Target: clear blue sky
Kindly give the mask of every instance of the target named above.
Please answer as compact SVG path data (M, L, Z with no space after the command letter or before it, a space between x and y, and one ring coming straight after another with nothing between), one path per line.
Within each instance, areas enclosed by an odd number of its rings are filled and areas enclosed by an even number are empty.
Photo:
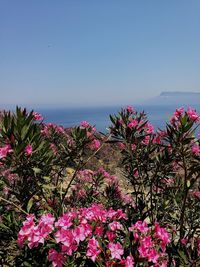
M200 0L169 0L165 1L157 0L119 0L78 0L0 0L0 105L6 104L45 105L63 106L108 105L129 104L158 95L162 90L174 91L200 91Z

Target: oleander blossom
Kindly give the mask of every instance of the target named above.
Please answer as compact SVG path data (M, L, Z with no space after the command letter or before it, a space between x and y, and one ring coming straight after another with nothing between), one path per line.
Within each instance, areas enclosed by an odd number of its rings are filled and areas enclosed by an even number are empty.
M192 153L196 156L200 156L200 146L197 144L196 144L192 146Z
M29 156L32 154L33 150L32 145L28 144L25 148L25 153L28 157Z
M90 259L91 257L91 259L94 263L96 259L101 252L101 250L99 248L99 244L97 240L94 237L92 238L88 241L88 243L86 257L87 255Z
M160 226L159 223L155 223L155 237L159 239L161 242L161 247L164 253L167 245L168 244L170 243L170 237L169 233L166 230L166 229Z
M187 114L189 118L193 121L199 121L200 120L200 116L198 114L194 108L193 110L190 106L187 111Z
M138 124L138 120L137 119L133 119L133 120L130 121L132 122L129 122L127 127L131 129L137 126Z
M91 150L98 150L100 148L101 144L99 140L98 139L94 139L90 145L89 146Z
M33 112L33 114L34 120L39 121L43 120L43 118L41 114L37 112Z
M132 231L137 230L141 233L146 233L148 231L148 227L146 222L144 221L139 221L137 222L133 225L130 227L129 226L129 231Z
M120 264L122 264L122 266L129 267L134 267L134 258L130 255L131 256L127 256L127 258L121 261Z
M10 153L13 151L11 148L12 147L8 144L4 145L4 146L0 148L0 159L4 158Z
M24 221L23 226L20 231L18 235L18 243L21 248L23 246L25 241L28 241L28 244L29 248L37 247L40 243L44 244L44 241L47 236L53 231L55 218L50 214L46 214L42 215L37 226L35 223L36 219L34 215L28 215L25 222Z
M200 200L200 191L196 190L194 190L191 192L193 196Z
M112 243L112 242L108 244L108 249L110 250L111 254L111 258L113 259L117 259L121 260L121 256L124 254L124 250L122 246L119 242L116 243Z
M64 253L60 253L56 251L56 250L52 248L52 249L49 250L48 255L48 260L52 262L52 266L55 267L62 267L65 260L65 258Z
M81 127L85 128L89 128L90 126L89 122L85 121L81 121L80 126L81 124Z
M130 114L134 113L134 107L129 105L128 105L125 110L130 113L132 113Z
M183 116L184 112L184 108L180 107L182 108L177 108L174 113L170 120L171 124L175 126L175 125L179 124L179 121L182 116Z
M125 229L122 222L126 219L126 214L121 210L106 209L101 205L95 203L88 207L71 209L56 220L51 214L43 214L38 221L34 215L28 215L18 235L18 245L21 247L27 244L30 249L36 248L40 245L43 246L50 241L51 245L48 255L48 260L52 262L52 266L63 266L69 257L76 257L81 252L82 255L96 263L101 262L102 258L106 257L105 266L111 266L111 264L116 264L116 266L133 267L135 260L133 255L128 254L126 249L123 249ZM165 250L170 241L170 237L167 231L157 223L149 228L146 222L138 221L129 228L129 232L133 232L133 241L136 246L140 259L145 260L155 266L167 266L167 257ZM57 249L52 248L53 241Z

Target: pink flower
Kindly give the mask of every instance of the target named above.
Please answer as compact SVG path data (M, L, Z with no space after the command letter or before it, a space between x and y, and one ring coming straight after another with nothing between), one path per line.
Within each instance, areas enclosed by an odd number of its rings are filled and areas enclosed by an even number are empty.
M175 161L172 162L172 167L173 171L177 171L179 168L179 166L177 162Z
M124 253L124 251L121 244L118 242L116 243L109 243L108 246L109 251L110 249L112 259L117 259L121 260L121 257Z
M198 199L200 200L200 191L195 190L192 192L193 196L194 196Z
M79 245L80 240L81 241L84 241L86 238L87 237L91 235L92 235L92 229L90 225L88 224L82 224L78 226L77 226L73 232L74 238Z
M4 158L10 153L14 150L11 149L11 147L8 143L7 145L4 145L4 146L0 148L0 159L3 158Z
M81 210L81 214L83 218L89 221L95 221L106 222L107 218L107 214L106 210L104 210L103 206L99 204L94 204L88 208L83 208L79 210Z
M58 253L55 249L51 248L48 253L48 260L51 261L52 261L52 266L54 267L58 266L56 267L62 267L65 260L64 254L62 253Z
M124 150L126 147L126 145L124 143L120 142L118 144L120 150Z
M104 230L103 226L97 226L95 229L94 234L101 237L103 235L104 231Z
M148 227L146 222L144 221L145 222L139 221L138 220L135 224L130 227L129 226L129 231L133 231L138 230L142 233L146 233L148 231Z
M187 111L187 114L189 118L193 121L199 121L200 117L197 113L195 109L192 109L190 106Z
M153 245L152 238L149 236L144 236L141 240L141 244L145 246L143 247L145 247L149 249L149 248L153 247Z
M90 239L88 243L87 251L86 256L89 256L87 257L91 258L92 261L95 262L96 258L101 252L101 250L99 248L99 244L97 240L94 237Z
M123 194L122 192L122 199L125 204L129 204L133 206L131 207L135 207L133 199L131 195L129 194Z
M50 148L53 152L55 156L58 152L58 150L55 144L53 143L50 144Z
M4 186L2 191L4 191L2 192L6 195L8 195L8 194L10 190L10 188L6 186Z
M131 150L134 151L136 150L137 146L135 144L131 144Z
M43 118L41 114L37 112L33 112L33 114L34 120L39 121L39 120L43 120Z
M71 225L72 227L72 221L75 217L76 219L76 214L72 212L69 212L65 214L61 217L60 216L58 220L55 224L56 227L61 228L61 227L65 230L69 228Z
M130 255L129 257L128 255L126 259L121 261L120 264L123 264L123 266L128 267L134 267L134 260L132 256Z
M83 120L80 124L82 127L87 128L91 127L89 123L90 122L84 121Z
M113 222L109 224L109 226L112 231L121 230L123 228L121 224L122 223L116 222L118 221L113 221Z
M177 119L181 117L184 112L184 108L180 107L182 108L177 108L175 112L174 111L174 115Z
M160 144L161 142L161 136L157 134L154 138L153 141L154 144Z
M25 148L25 152L27 156L30 156L31 155L33 150L31 145L29 143Z
M32 232L34 231L35 223L34 221L35 217L34 215L29 215L25 218L27 219L23 222L23 225L21 229L18 234L18 237L17 242L20 247L22 247L25 241L28 240L29 237L32 236Z
M113 242L116 236L116 234L115 233L111 231L107 231L106 233L106 237L107 236L109 241L112 242Z
M157 262L159 258L159 256L158 252L154 249L150 249L150 251L148 253L148 261L150 262L157 263Z
M73 243L69 246L61 245L62 252L63 252L68 255L71 256L72 256L72 255L76 250L77 252L78 246L75 242Z
M138 177L139 175L139 174L138 170L134 170L134 177Z
M133 267L134 265L134 260L132 256L128 256L126 259L125 263L125 267Z
M188 243L188 239L186 238L182 238L181 240L181 244L186 245Z
M94 139L91 144L90 147L92 150L98 150L100 148L101 144L99 140L95 139Z
M145 258L149 257L148 256L149 250L149 248L144 245L146 244L141 244L138 249L140 256L140 257Z
M50 214L45 214L47 215L42 215L39 222L37 226L36 226L34 221L35 217L32 215L27 216L26 220L23 224L23 226L20 231L18 235L18 242L19 246L22 246L25 241L28 240L28 244L29 248L37 247L39 243L44 243L44 239L52 232L54 228L53 223L54 225L54 217Z
M146 133L149 134L153 133L154 131L154 126L152 124L148 123L146 125Z
M199 235L196 239L197 246L198 252L199 257L200 255L200 238Z
M69 247L75 242L74 237L74 235L71 229L66 229L65 231L62 227L60 230L55 233L55 238L57 243L61 243L67 247Z
M146 135L143 140L142 142L143 143L141 144L148 145L150 140L150 136L148 135Z
M117 220L124 218L122 219L127 219L127 217L125 213L120 209L119 209L116 211L111 208L107 211L107 217L113 220L119 219Z
M129 105L129 106L126 107L126 111L130 112L128 113L133 113L134 112L134 108L133 107Z
M41 236L42 234L45 239L54 229L54 223L55 219L52 214L46 214L42 215L39 221L38 227L39 225Z
M170 236L168 232L167 232L165 228L159 227L161 226L157 223L155 223L155 236L162 241L161 243L161 247L164 252L166 248L166 246L169 242L170 244Z
M132 129L133 128L137 126L138 124L138 120L135 119L133 120L128 124L128 128Z
M200 154L200 146L198 145L193 145L192 148L192 153L197 156L199 156Z

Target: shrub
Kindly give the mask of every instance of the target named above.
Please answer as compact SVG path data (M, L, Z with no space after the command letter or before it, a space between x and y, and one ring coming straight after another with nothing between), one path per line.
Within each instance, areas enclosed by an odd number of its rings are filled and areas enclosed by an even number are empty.
M199 266L200 246L200 211L199 207L200 195L200 140L196 135L200 117L191 107L186 111L182 108L177 109L164 130L159 129L155 131L144 112L137 112L131 107L124 108L116 115L110 116L112 123L109 136L103 136L97 133L95 127L84 121L81 125L71 129L65 129L54 124L44 124L41 115L33 111L29 113L25 110L17 107L16 113L4 112L1 121L0 148L1 188L1 219L0 228L2 235L2 242L18 239L18 245L22 248L11 258L8 254L4 255L4 261L15 266L74 266L123 266L127 267L138 266ZM119 165L123 170L123 176L129 183L128 188L122 188L121 182L115 175L111 175L103 168L90 170L85 167L91 165L93 158L105 145L114 144L121 153Z

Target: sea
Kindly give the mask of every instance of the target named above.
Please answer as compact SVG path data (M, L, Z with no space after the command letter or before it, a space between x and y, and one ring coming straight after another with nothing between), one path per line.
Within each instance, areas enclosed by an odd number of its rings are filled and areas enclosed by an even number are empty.
M108 128L111 124L109 117L109 115L113 115L118 113L121 109L121 107L115 106L108 107L94 107L72 108L42 108L38 110L43 116L45 123L55 123L63 126L67 128L72 127L79 125L81 121L88 121L91 125L95 125L97 131L104 133L108 133ZM145 111L148 117L149 122L153 124L156 130L157 128L163 129L169 120L176 108L175 106L171 105L164 106L154 105L134 105L135 110L140 111Z

